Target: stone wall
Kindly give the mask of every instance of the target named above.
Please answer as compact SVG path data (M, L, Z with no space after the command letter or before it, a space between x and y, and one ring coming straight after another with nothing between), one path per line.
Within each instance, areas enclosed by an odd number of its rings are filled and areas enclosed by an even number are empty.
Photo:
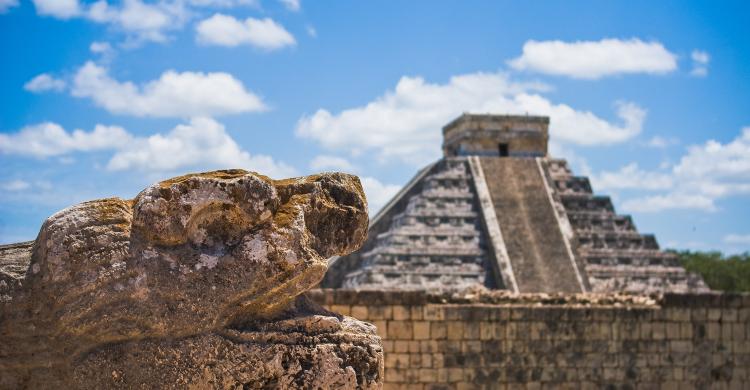
M524 385L528 388L747 388L750 378L750 294L669 294L657 297L626 295L564 295L491 293L483 292L459 295L404 292L338 290L313 290L310 297L334 311L373 323L383 339L386 388L434 389L503 388Z

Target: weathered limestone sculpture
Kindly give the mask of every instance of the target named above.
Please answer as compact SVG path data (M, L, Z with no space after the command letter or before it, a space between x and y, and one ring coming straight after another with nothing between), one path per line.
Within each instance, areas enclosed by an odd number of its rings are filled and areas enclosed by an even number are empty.
M363 243L368 225L367 204L357 177L335 173L278 181L240 169L182 176L152 185L132 200L113 198L81 203L52 215L44 224L35 242L25 250L18 245L12 257L17 262L29 261L26 274L0 291L0 388L46 388L58 386L84 388L332 388L379 387L382 381L383 361L381 344L372 325L331 313L308 301L302 294L323 279L329 256L349 254Z

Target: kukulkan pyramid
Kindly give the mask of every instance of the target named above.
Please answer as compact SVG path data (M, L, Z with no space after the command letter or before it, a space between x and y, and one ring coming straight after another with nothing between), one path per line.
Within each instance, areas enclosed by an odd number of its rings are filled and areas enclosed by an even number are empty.
M654 236L638 232L630 216L617 214L609 197L594 194L587 177L573 175L565 160L548 156L549 118L537 116L485 115L464 114L443 127L443 158L421 170L370 222L368 238L360 251L333 260L321 286L331 288L385 289L433 289L462 288L478 285L517 292L679 292L708 290L702 278L683 269L675 254L661 251Z

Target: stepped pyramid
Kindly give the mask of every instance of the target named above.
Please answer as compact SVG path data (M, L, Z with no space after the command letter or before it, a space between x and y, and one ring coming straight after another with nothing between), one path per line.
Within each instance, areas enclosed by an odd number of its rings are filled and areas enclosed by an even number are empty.
M547 151L549 118L534 116L482 115L464 114L444 127L443 158L421 170L370 222L368 239L359 251L347 256L333 259L322 286L332 288L385 289L426 289L463 288L478 285L517 292L610 292L621 291L645 293L672 291L677 292L708 290L701 278L684 270L674 254L661 251L654 236L638 233L630 217L616 214L609 196L594 195L588 178L572 174L565 160L548 157Z

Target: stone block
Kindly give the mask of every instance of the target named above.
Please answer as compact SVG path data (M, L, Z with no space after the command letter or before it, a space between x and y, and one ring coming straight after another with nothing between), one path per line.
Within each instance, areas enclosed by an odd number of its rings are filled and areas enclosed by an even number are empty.
M434 340L425 340L419 342L420 348L420 352L425 353L438 353L439 351L438 345L438 341Z
M351 316L357 319L364 320L369 320L368 315L368 308L367 306L359 305L355 305L351 307Z
M708 318L707 309L705 308L693 308L690 310L691 314L691 319L693 322L700 321L706 321Z
M392 307L392 316L393 320L400 321L408 320L411 318L410 315L410 308L406 306L402 306L398 305Z
M372 321L379 320L383 320L392 319L392 306L383 306L380 305L376 306L368 306L368 320Z
M409 351L409 341L405 340L397 340L395 341L394 342L394 346L393 351L396 353L408 353Z
M422 320L423 318L423 306L411 306L410 309L410 315L411 319L416 320Z
M477 354L482 352L482 342L480 341L476 341L472 340L470 341L464 341L462 344L462 352L463 352L467 354Z
M441 340L447 338L447 324L443 321L431 321L430 324L430 333L432 338L436 340Z
M681 323L680 326L680 338L682 339L686 339L690 340L692 339L694 335L693 330L693 324L691 323Z
M737 309L731 308L724 308L722 312L722 321L723 323L730 322L737 322L738 320L738 313Z
M398 340L409 340L413 339L413 326L411 322L407 321L388 321L387 328L387 333L391 339Z
M439 305L429 304L423 307L423 319L433 321L441 321L445 319L445 314L443 308Z
M446 371L441 368L445 367L444 360L444 355L440 353L431 353L433 354L428 354L431 356L432 360L432 367L440 369L441 373ZM445 379L442 380L445 381Z
M423 369L419 369L419 381L425 383L431 383L436 381L437 379L437 370L429 368L421 368Z
M396 368L393 366L395 368L390 368L385 371L385 384L384 389L391 388L396 388L396 383L405 382L406 380L406 376L405 374L408 369ZM387 363L388 358L386 356L386 365L388 368Z
M681 325L689 325L688 323L668 322L666 325L665 334L666 338L671 340L678 339L682 339L681 330Z
M666 320L677 322L689 322L691 319L691 310L686 308L669 308L668 311L669 313Z
M464 333L463 338L466 340L480 340L480 322L464 322Z
M463 369L461 368L447 368L445 371L447 372L447 376L448 382L452 383L456 383L462 381L464 376L463 373Z
M725 341L729 341L732 340L732 331L733 325L732 323L722 322L720 326L721 328L721 340Z
M413 324L414 340L425 340L430 339L431 335L430 330L430 322L426 321L414 321Z
M732 339L735 341L743 341L747 339L748 326L750 328L750 323L733 323L732 326Z
M464 323L460 321L447 321L447 340L460 340L464 338Z
M709 308L707 311L707 317L708 321L719 321L721 318L722 313L722 309L718 308Z
M372 324L376 327L377 333L382 339L387 339L387 322L384 320L380 320L378 321L371 321Z
M495 323L486 321L484 321L480 323L480 339L483 340L489 340L494 338L495 336Z
M333 312L348 316L351 316L351 307L348 305L337 305L335 304L330 306L329 310L333 311Z
M666 328L665 323L661 322L657 322L652 324L652 338L655 340L662 340L666 338Z

